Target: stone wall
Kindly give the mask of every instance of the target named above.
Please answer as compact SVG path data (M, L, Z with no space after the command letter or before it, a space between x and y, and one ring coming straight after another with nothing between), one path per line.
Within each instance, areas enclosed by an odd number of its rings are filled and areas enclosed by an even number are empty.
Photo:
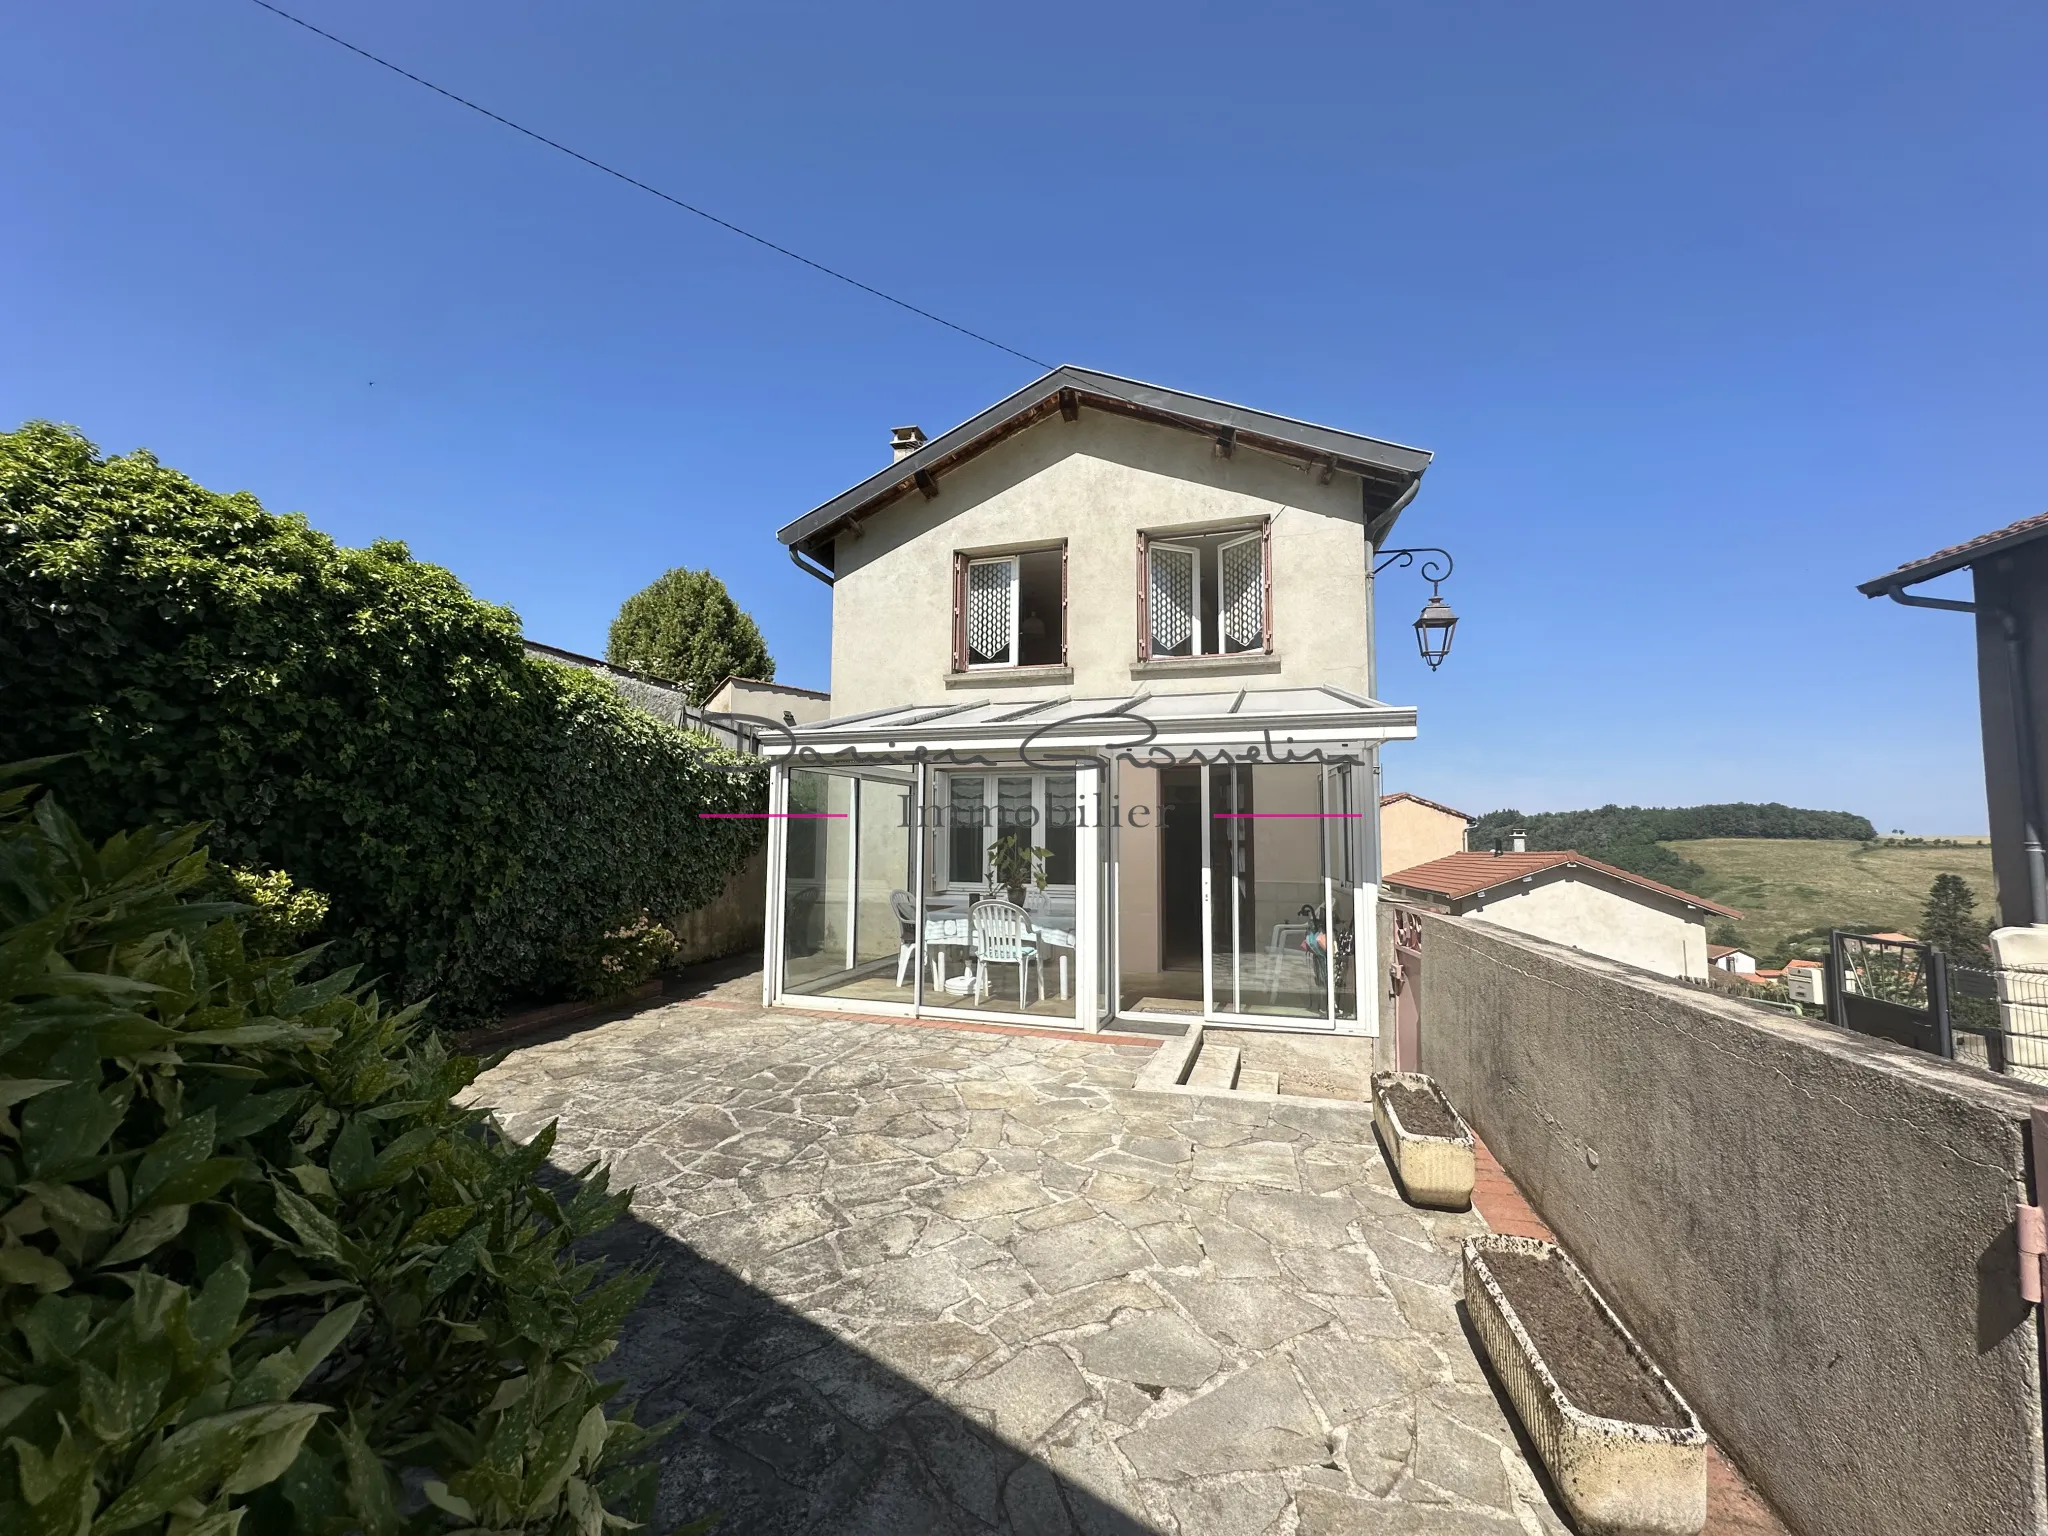
M2024 1122L2048 1094L1981 1071L1779 1015L1473 920L1424 915L1421 1057L1548 1222L1694 1404L1712 1431L1802 1536L2048 1531L2038 1318L2018 1300L2014 1212L2025 1196Z

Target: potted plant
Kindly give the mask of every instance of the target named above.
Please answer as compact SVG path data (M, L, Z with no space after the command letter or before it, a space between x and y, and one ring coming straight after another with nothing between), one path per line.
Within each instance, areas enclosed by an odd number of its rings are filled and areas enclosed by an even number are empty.
M1487 1233L1464 1242L1465 1302L1473 1327L1578 1530L1586 1536L1693 1536L1705 1525L1707 1497L1706 1436L1696 1416L1572 1260L1553 1243Z
M1375 1125L1404 1192L1414 1204L1461 1211L1470 1207L1475 1176L1475 1142L1472 1132L1432 1078L1422 1073L1377 1072L1372 1080Z
M1020 834L1006 834L995 840L988 852L988 889L992 893L1001 888L1011 903L1020 907L1024 906L1026 885L1032 885L1042 893L1048 885L1044 862L1052 856L1049 849L1030 845Z

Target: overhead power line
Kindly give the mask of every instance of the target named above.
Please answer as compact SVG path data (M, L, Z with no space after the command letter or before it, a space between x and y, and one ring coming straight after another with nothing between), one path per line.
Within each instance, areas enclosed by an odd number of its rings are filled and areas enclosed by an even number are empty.
M482 116L577 161L756 244L887 303L1049 372L1053 365L835 269L669 193L496 112L264 0L250 2L276 16Z

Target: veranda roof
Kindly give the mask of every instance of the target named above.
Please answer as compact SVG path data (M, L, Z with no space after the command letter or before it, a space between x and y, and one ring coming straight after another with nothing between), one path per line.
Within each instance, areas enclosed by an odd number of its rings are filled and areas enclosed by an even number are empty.
M770 758L907 757L920 753L941 760L946 752L1015 752L1034 749L1113 751L1141 757L1155 748L1181 756L1228 753L1239 761L1305 756L1416 736L1415 708L1390 705L1325 685L1316 687L1181 693L1140 693L1119 697L1061 697L1031 700L989 697L937 705L902 706L794 727L763 739L762 754Z

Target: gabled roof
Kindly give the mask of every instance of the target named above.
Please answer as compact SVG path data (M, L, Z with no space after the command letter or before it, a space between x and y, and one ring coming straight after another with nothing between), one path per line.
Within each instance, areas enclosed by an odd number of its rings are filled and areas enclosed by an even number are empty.
M1739 918L1744 914L1695 895L1593 860L1573 850L1497 854L1473 852L1455 854L1382 877L1384 883L1456 900L1520 881L1524 878L1560 867L1582 867L1724 917Z
M1751 953L1738 946L1712 944L1708 945L1708 955L1710 960L1715 960L1736 954L1747 954Z
M1904 564L1885 576L1860 584L1858 590L1872 597L1919 583L1975 563L2015 546L2048 536L2048 512L2044 512L1939 551L1922 559Z
M943 474L1010 435L1055 413L1071 415L1083 407L1159 422L1217 438L1228 433L1232 442L1358 475L1364 481L1366 517L1383 517L1430 465L1431 452L1066 364L1059 367L777 531L779 541L829 567L830 540L845 525L915 491L937 498Z
M1463 812L1406 791L1383 795L1379 803L1383 808L1400 801L1410 801L1436 811L1459 818L1469 823L1475 822L1478 818Z

